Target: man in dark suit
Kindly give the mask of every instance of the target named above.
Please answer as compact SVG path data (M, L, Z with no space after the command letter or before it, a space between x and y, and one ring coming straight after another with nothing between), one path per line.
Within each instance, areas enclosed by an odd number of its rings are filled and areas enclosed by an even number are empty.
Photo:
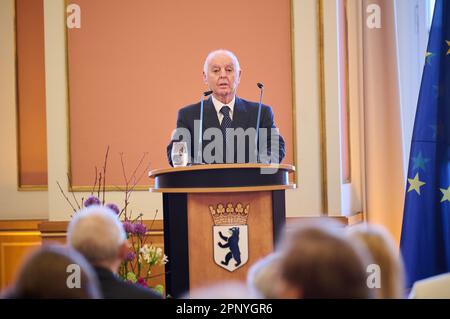
M188 146L189 158L190 163L241 163L256 162L277 163L281 162L285 155L284 141L274 123L272 108L266 105L261 105L259 137L258 141L255 139L258 115L258 103L247 101L235 95L242 72L237 58L232 52L225 50L217 50L210 53L205 61L203 73L204 80L212 92L212 96L205 100L202 127L201 148L199 153L199 142L201 103L190 105L183 108L178 112L177 127L167 148L167 154L169 162L172 166L171 153L174 141L186 141Z
M144 287L129 283L124 281L118 277L117 272L128 251L127 237L122 224L116 214L108 208L103 206L90 206L76 213L76 214L69 224L67 239L70 246L74 248L79 252L91 263L94 268L98 278L103 298L108 299L160 299L163 297L156 292Z

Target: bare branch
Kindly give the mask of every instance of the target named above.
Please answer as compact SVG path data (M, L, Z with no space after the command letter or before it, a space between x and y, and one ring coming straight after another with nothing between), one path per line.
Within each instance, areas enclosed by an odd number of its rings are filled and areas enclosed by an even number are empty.
M138 164L133 172L131 176L134 177L135 177L138 170L142 164L145 157L147 156L148 152L144 152Z
M102 182L102 174L100 171L99 176L99 181L97 193L97 198L101 199L100 198L100 193Z
M105 202L105 196L106 178L106 170L108 157L109 151L110 146L108 145L106 153L105 158L103 169L103 194L102 203L104 206Z
M142 172L138 179L135 179L135 183L132 186L130 190L131 191L135 190L134 189L143 177L146 172L148 172L149 168L151 167L151 163L149 162L145 169Z
M69 199L64 192L61 186L57 180L57 184L62 194L66 200L72 208L75 213L76 211L76 210L74 206L72 204Z
M121 152L120 155L122 170L125 181L125 192L124 207L121 213L124 212L125 218L127 218L127 208L129 203L128 200L129 197L128 194L129 193L128 186L129 183L127 179L125 169L125 165L123 159L123 152Z
M96 188L97 180L97 174L98 176L97 171L97 166L95 166L95 176L94 185L91 192L91 195L93 195Z
M156 217L158 213L158 209L156 209L152 222L150 226L149 230L151 230L156 219Z
M128 181L126 176L125 167L123 160L123 152L119 153L120 155L122 170L125 181L126 186L128 185Z
M71 194L74 200L76 205L77 205L78 209L82 209L81 208L77 200L73 191L69 191ZM66 173L69 183L69 186L70 184L72 188L72 183L69 173Z

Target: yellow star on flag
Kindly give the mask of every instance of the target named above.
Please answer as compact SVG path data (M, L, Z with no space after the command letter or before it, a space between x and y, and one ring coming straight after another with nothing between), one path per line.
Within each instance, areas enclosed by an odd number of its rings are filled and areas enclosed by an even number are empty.
M432 55L433 57L433 53L431 52L426 52L425 59L425 61L427 65L431 65L431 60L430 62Z
M419 173L416 173L414 179L412 179L408 178L408 181L410 184L408 191L409 192L413 190L415 190L420 196L420 187L426 184L427 183L423 183L425 182L420 181L419 177Z
M448 189L440 189L440 190L443 194L443 198L441 199L441 203L447 201L449 201L450 203L450 187L449 185Z
M449 47L449 48L446 55L449 55L450 53L450 41L446 40L446 42Z

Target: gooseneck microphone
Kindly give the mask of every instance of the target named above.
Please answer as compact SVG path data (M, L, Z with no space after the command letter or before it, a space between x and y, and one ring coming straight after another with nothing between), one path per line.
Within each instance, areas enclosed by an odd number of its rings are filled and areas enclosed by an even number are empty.
M259 157L258 145L259 139L259 134L260 122L261 110L262 100L264 89L264 85L258 81L257 86L260 90L260 96L259 101L257 118L256 127L255 145L256 159L257 163L259 163L260 162Z
M202 162L202 136L203 119L204 107L204 101L205 97L206 97L213 93L212 89L211 91L207 91L203 92L201 99L200 108L200 118L199 133L198 144L197 157L195 163L201 164Z

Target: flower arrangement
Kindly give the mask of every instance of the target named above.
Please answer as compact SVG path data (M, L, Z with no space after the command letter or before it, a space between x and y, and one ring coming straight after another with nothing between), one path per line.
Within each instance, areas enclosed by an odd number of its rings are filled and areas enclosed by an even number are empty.
M123 158L123 153L120 154L123 175L125 180L125 184L124 188L114 186L119 190L124 192L124 203L122 209L114 203L106 203L105 197L106 183L106 172L109 150L109 146L107 147L104 164L100 173L95 166L95 181L90 196L86 199L82 198L80 205L74 193L70 188L72 200L67 196L58 181L57 184L62 194L71 207L74 213L83 208L95 205L103 205L109 208L116 213L121 220L129 242L129 251L125 259L120 266L118 274L123 280L141 285L145 287L151 288L163 294L164 288L162 285L151 285L151 279L164 275L164 272L154 274L153 269L158 266L162 266L166 264L168 259L160 247L154 246L152 242L148 242L147 232L151 229L156 218L158 211L156 210L155 214L150 226L147 228L142 218L142 212L133 218L133 211L129 211L130 197L136 186L148 170L151 165L147 165L139 176L137 175L143 163L147 153L144 153L135 169L128 179ZM71 186L70 176L67 173L68 180Z

